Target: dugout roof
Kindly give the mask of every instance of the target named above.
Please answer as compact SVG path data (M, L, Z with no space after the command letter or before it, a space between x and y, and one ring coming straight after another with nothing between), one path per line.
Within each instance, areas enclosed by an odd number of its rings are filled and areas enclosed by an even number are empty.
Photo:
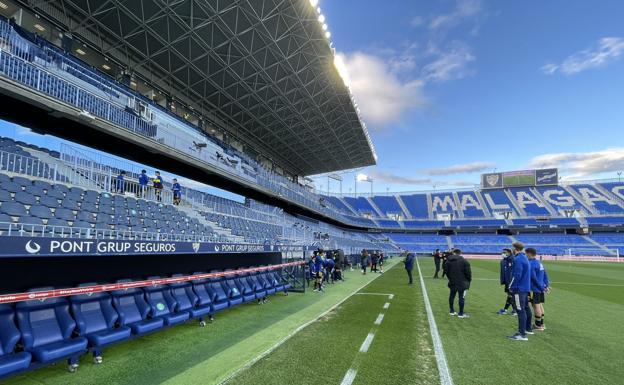
M365 126L361 122L349 92L333 64L334 56L316 11L307 0L28 0L20 3L56 23L109 58L123 64L159 89L165 90L212 121L238 139L292 173L307 175L371 165L376 161L375 151Z

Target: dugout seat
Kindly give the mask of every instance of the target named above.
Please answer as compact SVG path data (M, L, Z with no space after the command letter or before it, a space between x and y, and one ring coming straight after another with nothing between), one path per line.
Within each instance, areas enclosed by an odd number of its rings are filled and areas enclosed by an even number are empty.
M194 291L191 282L181 282L179 283L175 283L168 285L171 289L171 293L174 299L178 304L178 311L187 312L190 314L190 318L198 318L201 326L205 326L204 317L209 315L211 312L211 308L210 303L201 305L199 304L200 300L198 296ZM176 274L171 277L181 277L183 274Z
M81 336L73 337L76 324L69 311L69 304L66 298L49 298L35 299L16 303L16 313L23 340L24 350L31 353L34 361L41 363L51 363L64 359L68 360L69 369L72 373L78 368L78 357L87 351L87 339ZM44 287L29 290L31 291L52 290L52 287Z
M264 282L257 277L259 276L255 273L250 273L247 278L247 279L249 283L252 287L255 293L257 299L260 301L265 299L267 295L267 293L264 287Z
M211 278L207 280L206 285L208 292L212 294L212 299L213 311L216 312L225 309L229 307L229 300L228 295L222 285L223 278Z
M224 289L225 289L228 296L229 302L230 307L243 303L243 297L238 285L236 281L236 278L234 274L224 277L223 282ZM233 270L227 270L231 272Z
M116 326L119 316L113 306L111 294L105 292L71 296L71 308L76 320L77 326L78 334L86 338L93 353L95 363L102 363L102 349L106 346L130 338L131 334L131 329L127 326ZM97 285L95 283L87 283L79 285L80 287Z
M214 309L213 308L213 294L208 290L207 285L208 281L205 279L200 279L198 280L192 280L192 288L198 299L196 307L200 308L204 308L209 310L207 315L212 322ZM202 274L204 273L199 272L195 272L194 275Z
M161 329L164 325L164 320L160 318L152 318L150 313L151 309L145 299L143 290L139 288L131 288L118 290L111 292L114 307L117 311L119 315L119 323L123 326L128 326L134 335L143 335L156 330ZM129 279L118 280L117 283L131 282Z
M151 308L152 315L163 319L165 324L169 326L181 323L189 319L191 314L187 311L179 311L177 302L173 297L169 286L165 285L152 285L144 288L147 301ZM151 276L146 279L150 280L161 279L157 276Z
M31 354L25 351L17 352L15 350L17 344L21 338L21 333L17 328L15 322L15 313L11 306L4 304L0 304L0 378L8 375L28 368L31 361Z
M262 282L267 293L267 295L273 295L277 292L276 291L275 285L273 279L268 275L269 271L266 270L258 272L258 279Z
M236 280L244 302L249 302L255 300L255 293L253 288L249 282L247 278L248 274L244 273L240 273L236 276Z

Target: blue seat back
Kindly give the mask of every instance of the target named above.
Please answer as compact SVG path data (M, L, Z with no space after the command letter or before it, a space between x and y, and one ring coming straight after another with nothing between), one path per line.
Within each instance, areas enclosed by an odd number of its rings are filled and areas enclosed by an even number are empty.
M85 335L105 330L112 329L119 317L113 306L111 294L105 292L97 293L72 296L70 299L72 311L75 317L78 331L81 335ZM96 283L88 283L79 286L91 286L96 285Z
M69 311L69 302L64 298L47 298L43 299L36 299L17 303L16 307L16 311L19 327L22 332L24 345L25 349L28 350L36 347L69 339L76 326L75 322L72 318ZM52 290L51 286L42 288L32 289L32 291L47 290Z
M196 295L198 300L197 304L201 306L210 305L213 301L213 293L207 289L207 285L208 281L205 279L198 280L192 281L192 287L193 291ZM202 274L200 273L194 273L197 274Z
M15 346L21 337L21 333L16 326L15 321L15 314L13 309L10 305L2 304L0 306L0 357L10 354L14 351Z
M177 303L173 298L169 286L163 285L156 285L152 286L144 287L147 301L151 308L152 316L158 317L170 314L176 312ZM155 279L159 279L160 277L153 276L148 278L148 280Z
M139 288L132 288L130 289L124 289L111 292L114 307L119 315L119 320L121 325L131 324L137 322L147 319L150 312L150 308L145 299L143 290ZM129 280L123 280L118 283L127 282Z
M179 283L170 284L171 293L173 298L178 305L178 311L183 311L191 309L197 304L198 300L196 295L193 291L192 286L190 282L183 282ZM177 277L182 275L173 275L173 277Z
M222 301L228 299L228 294L225 290L222 284L224 280L221 278L213 278L208 280L207 284L208 290L213 292L213 301Z

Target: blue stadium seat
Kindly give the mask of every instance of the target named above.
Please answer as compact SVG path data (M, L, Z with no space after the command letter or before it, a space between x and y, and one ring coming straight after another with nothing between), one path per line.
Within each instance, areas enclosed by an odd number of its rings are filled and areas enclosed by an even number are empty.
M13 373L27 369L31 361L31 354L25 351L17 352L15 350L17 344L21 338L21 334L15 323L15 313L11 306L4 304L0 304L0 378Z
M56 184L52 186L53 191L58 191L62 193L67 194L70 190L68 187L62 184ZM48 190L48 193L50 193L50 190Z
M205 326L204 317L208 316L211 312L211 305L199 305L200 300L197 294L193 290L193 285L189 282L178 283L170 284L171 293L178 306L178 311L189 312L191 318L198 318L201 326ZM181 277L181 274L176 274L171 277Z
M26 192L15 194L14 201L26 205L35 205L37 202L35 196L30 194Z
M275 283L274 285L273 279L268 276L267 271L262 271L257 273L258 277L258 279L262 282L265 289L267 293L267 295L272 295L276 293Z
M70 221L75 219L75 216L72 210L65 208L57 208L54 213L56 218L61 219L70 220Z
M9 183L4 183L2 184L2 188L6 191L8 191L12 193L19 193L23 192L23 190L22 186L16 183L12 182L7 182Z
M24 346L24 350L31 353L35 362L42 363L49 363L67 359L71 370L75 370L79 356L86 352L88 340L80 336L72 338L76 324L70 314L68 301L64 298L44 298L20 302L16 303L16 311L19 327L22 333L22 339ZM53 290L49 286L30 290L32 291Z
M57 189L50 189L48 190L47 191L46 196L49 197L55 198L60 200L64 199L65 196L62 191L61 191Z
M243 302L248 302L252 301L256 299L254 289L250 284L247 278L247 274L240 274L236 276L237 285L242 296Z
M26 210L23 204L15 202L3 202L0 206L0 213L3 213L11 216L15 216L24 217L28 215Z
M11 224L13 223L12 219L9 215L5 214L0 214L0 230L3 231L8 231L10 227L12 231L15 230L15 226Z
M178 304L171 293L170 287L163 285L153 285L144 288L146 296L146 299L151 308L151 312L154 317L158 317L164 320L165 325L173 325L181 323L189 319L190 315L189 311L178 311ZM159 279L161 277L151 276L147 280Z
M280 272L276 270L272 270L268 272L267 276L274 281L273 282L277 293L278 292L283 292L288 295L288 291L292 286L292 285L283 279Z
M27 217L22 217L18 219L17 224L19 230L29 233L39 233L43 232L44 228L43 220L41 218L26 216Z
M96 363L101 363L102 349L106 346L128 339L131 335L131 329L127 326L116 326L119 316L112 303L112 298L110 294L105 292L71 296L71 308L76 320L78 334L86 338L91 349ZM97 285L95 283L87 283L79 285L80 287Z
M233 275L227 275L223 281L223 285L228 295L230 307L243 303L243 297L241 292L236 281L236 277Z
M229 301L228 296L222 285L222 278L212 278L208 279L206 285L208 292L212 294L212 301L213 311L216 312L220 311L229 307Z
M59 201L56 197L50 196L42 196L39 203L40 206L44 206L50 208L56 208L60 206Z
M248 281L254 290L254 291L259 302L262 300L266 299L267 293L267 292L264 287L264 282L257 277L259 276L255 273L250 273L248 277L247 276Z
M52 185L46 181L36 180L33 183L33 185L41 188L47 191L49 191L52 189Z
M13 177L13 183L26 187L27 186L32 186L33 184L32 180L22 177L18 176L14 176L16 177Z
M45 206L35 205L30 208L30 215L36 217L44 219L48 219L53 217L53 215L50 209L51 208L49 208Z
M161 329L164 325L163 319L159 318L152 318L150 314L151 310L150 305L145 301L143 289L138 288L132 288L128 289L124 289L111 292L113 300L113 304L119 315L119 322L121 326L128 326L134 335L143 335ZM129 282L131 280L119 280L118 283Z
M214 319L212 315L214 310L212 306L213 298L213 294L208 290L207 285L208 281L205 279L192 280L192 288L198 299L197 304L197 308L204 308L209 310L207 314L210 320ZM194 275L203 273L194 272ZM202 320L200 317L200 321Z
M9 191L4 190L0 190L0 203L4 202L8 202L13 200L13 199Z

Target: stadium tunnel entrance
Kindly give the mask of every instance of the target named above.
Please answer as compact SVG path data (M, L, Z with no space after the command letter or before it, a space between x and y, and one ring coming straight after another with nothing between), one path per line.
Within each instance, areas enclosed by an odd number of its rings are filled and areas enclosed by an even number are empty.
M47 256L0 257L1 264L0 275L0 294L5 294L23 292L34 287L52 286L57 288L76 287L80 284L91 282L104 283L112 283L120 279L142 280L150 276L168 277L178 273L189 275L195 272L209 272L213 270L233 270L247 267L279 264L283 262L282 252L266 252L262 253L234 253L186 254L149 254L139 255L133 254L99 255Z

